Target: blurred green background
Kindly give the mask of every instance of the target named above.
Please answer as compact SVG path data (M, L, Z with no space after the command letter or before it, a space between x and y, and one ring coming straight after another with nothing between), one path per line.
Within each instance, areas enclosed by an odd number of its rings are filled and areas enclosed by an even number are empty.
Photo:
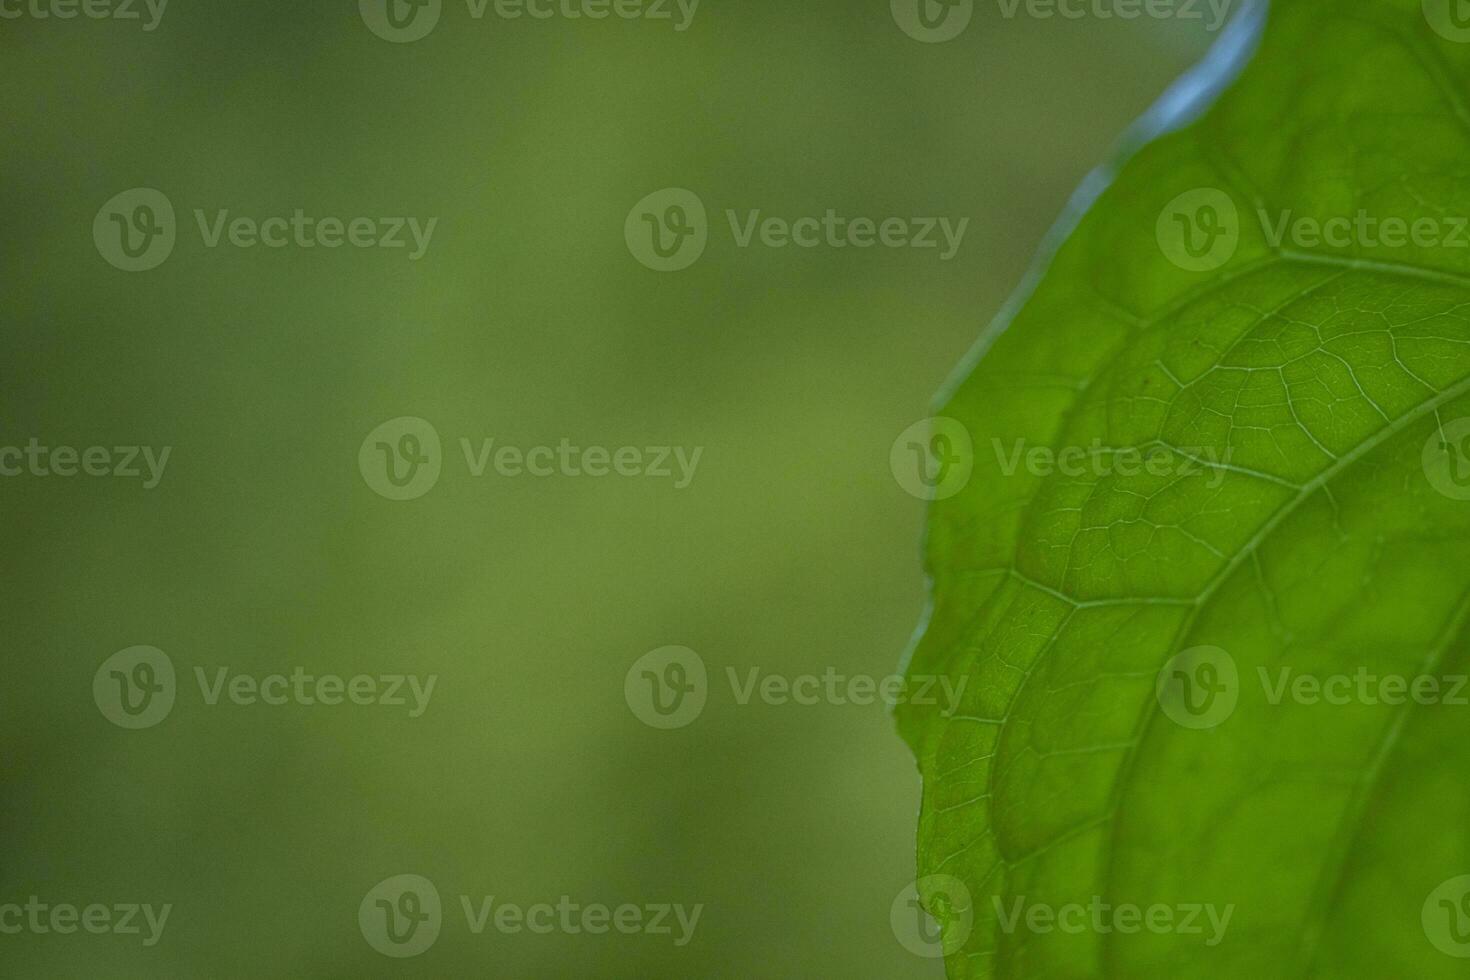
M174 904L161 943L111 935L0 935L0 974L16 977L930 977L943 969L904 950L889 927L890 904L912 878L918 777L884 707L735 704L723 672L892 674L924 603L918 548L923 508L889 474L889 452L1021 277L1064 200L1120 132L1210 41L1195 23L1008 19L988 3L955 41L927 46L899 31L886 3L705 2L682 34L668 22L473 19L453 1L423 41L392 45L367 30L355 3L174 3L152 33L129 21L0 19L3 380L0 444L173 446L164 482L24 476L4 479L5 779L0 901ZM403 251L204 248L193 209L236 214L439 217L429 255L415 263ZM724 209L773 214L971 218L959 256L942 263L935 251L736 248ZM695 940L680 949L667 937L469 934L457 906L462 893L510 902L703 903ZM438 674L432 706L417 720L391 707L205 704L193 667L251 673ZM696 480L468 477L458 438L518 445L704 446ZM395 504L371 492L356 468L359 444L382 421L407 414L431 420L445 441L444 477L423 499ZM358 932L357 905L377 881L407 872L434 880L447 906L439 942L414 960L382 958ZM635 201L669 185L693 189L710 209L710 247L689 270L660 275L633 260L622 227ZM624 674L643 653L672 643L698 650L712 673L709 707L686 729L654 731L623 701ZM178 704L157 727L128 732L108 722L91 699L92 676L106 657L136 643L162 648L179 671ZM105 263L91 239L93 216L117 192L157 187L179 211L178 245L160 268L130 275Z

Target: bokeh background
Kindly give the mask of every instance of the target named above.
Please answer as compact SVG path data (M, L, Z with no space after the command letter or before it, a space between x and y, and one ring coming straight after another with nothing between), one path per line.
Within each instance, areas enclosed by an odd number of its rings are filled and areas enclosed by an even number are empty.
M164 482L23 477L0 480L6 538L0 901L173 903L161 943L116 936L0 935L0 974L13 977L940 977L943 967L905 951L889 926L890 905L912 877L918 777L884 707L736 705L724 670L884 676L895 671L924 605L919 550L923 506L892 478L888 454L1019 280L1069 194L1122 130L1211 40L1196 22L1007 19L989 2L955 41L922 45L898 29L886 3L705 2L683 34L666 22L471 19L459 1L422 42L390 45L366 29L353 0L313 4L172 1L157 31L120 21L1 19L0 444L173 446ZM421 719L390 708L205 705L192 681L194 666L243 672L437 673L435 699ZM252 214L439 217L429 255L411 263L402 251L203 248L192 209ZM679 949L666 937L468 934L456 909L461 893L509 902L703 903L695 941ZM962 250L948 263L933 251L735 248L724 209L783 215L970 217ZM458 438L516 444L704 446L693 485L629 478L468 478ZM357 903L377 881L402 872L430 877L449 905L442 937L424 956L396 962L371 950L356 926ZM402 414L428 418L446 440L445 476L422 500L396 504L373 494L357 471L358 445L377 424ZM181 672L178 704L162 725L133 733L108 723L91 699L92 674L110 654L138 643L164 649ZM623 701L623 676L640 655L671 643L699 651L714 681L708 708L689 728L664 733L643 725ZM693 268L661 275L635 262L622 238L627 211L650 191L689 187L711 210L710 246ZM92 242L93 215L115 193L157 187L179 209L179 245L159 269L128 275L105 263Z

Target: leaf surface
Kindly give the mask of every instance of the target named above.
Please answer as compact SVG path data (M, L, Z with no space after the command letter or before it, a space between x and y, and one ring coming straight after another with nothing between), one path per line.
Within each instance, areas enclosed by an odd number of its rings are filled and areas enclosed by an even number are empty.
M1213 62L1180 83L1129 144L1126 163L1094 180L1038 278L986 334L938 414L959 421L973 439L974 469L964 490L931 506L926 549L932 604L907 668L911 678L965 679L965 697L952 715L941 702L900 706L898 720L923 772L919 878L963 883L968 910L931 881L926 904L946 924L952 978L1442 978L1470 976L1470 903L1453 879L1470 874L1470 710L1449 692L1468 671L1470 501L1465 498L1470 382L1470 46L1433 27L1420 0L1287 0L1241 12ZM1392 699L1391 677L1439 679L1437 696ZM1122 908L1169 909L1135 925ZM1232 909L1222 936L1205 915ZM1348 696L1311 699L1311 681Z

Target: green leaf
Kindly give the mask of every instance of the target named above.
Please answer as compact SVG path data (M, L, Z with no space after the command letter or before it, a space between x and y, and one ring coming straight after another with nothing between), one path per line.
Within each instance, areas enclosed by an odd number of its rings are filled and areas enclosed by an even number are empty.
M911 700L897 714L923 774L918 891L944 927L949 976L1013 978L1451 978L1470 968L1470 699L1466 620L1470 606L1470 260L1470 34L1453 17L1459 0L1290 0L1242 12L1208 64L1181 82L1125 143L1124 163L1089 182L1036 279L987 332L938 414L964 426L974 446L964 490L936 492L926 539L933 602L908 664ZM967 684L958 711L916 695L932 676ZM931 448L960 457L966 448L946 435Z

